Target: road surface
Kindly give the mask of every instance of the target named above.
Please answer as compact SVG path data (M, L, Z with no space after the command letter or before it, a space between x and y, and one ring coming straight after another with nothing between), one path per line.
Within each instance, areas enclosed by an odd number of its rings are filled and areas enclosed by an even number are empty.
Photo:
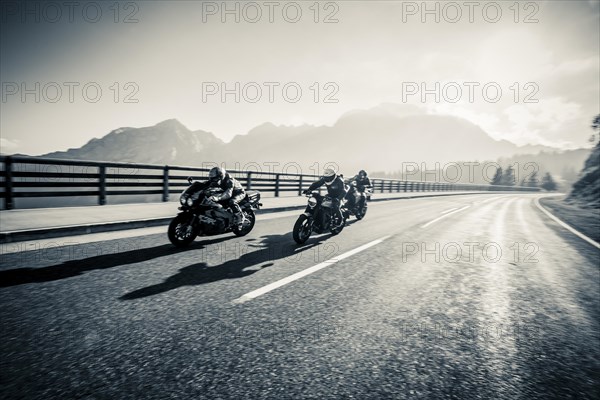
M4 399L116 398L121 399L368 399L409 398L588 399L600 397L600 251L553 222L534 205L535 194L457 196L372 203L365 220L350 223L339 236L314 236L302 247L293 242L290 231L299 212L288 212L260 217L252 234L242 238L226 235L197 241L187 250L173 249L162 228L105 234L97 243L83 236L36 243L4 245L0 268L1 335L0 389Z

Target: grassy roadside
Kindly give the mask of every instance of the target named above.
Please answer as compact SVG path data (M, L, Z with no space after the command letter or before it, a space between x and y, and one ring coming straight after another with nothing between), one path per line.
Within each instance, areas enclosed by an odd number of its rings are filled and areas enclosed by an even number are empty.
M579 207L575 205L565 203L563 200L565 196L558 196L556 197L550 197L540 198L540 204L557 217L579 231L597 242L600 242L600 209L587 209Z

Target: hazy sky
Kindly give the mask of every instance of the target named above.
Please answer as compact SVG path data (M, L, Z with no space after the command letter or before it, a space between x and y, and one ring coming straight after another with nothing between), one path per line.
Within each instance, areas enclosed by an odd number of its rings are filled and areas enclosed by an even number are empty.
M120 126L149 126L174 117L189 128L207 130L226 141L268 120L276 124L333 124L340 115L353 109L370 108L385 102L417 104L430 112L459 115L479 125L496 138L515 142L573 147L588 145L590 119L600 111L600 1L581 1L495 2L453 3L427 2L431 14L423 14L422 2L382 1L294 2L204 2L80 2L70 9L69 2L37 3L2 2L1 61L2 98L1 125L2 152L37 154L79 146ZM239 102L229 93L223 102L219 93L211 95L223 83L234 92L239 81ZM421 100L421 84L434 91ZM440 101L435 100L436 82L439 86ZM222 16L224 7L234 12Z

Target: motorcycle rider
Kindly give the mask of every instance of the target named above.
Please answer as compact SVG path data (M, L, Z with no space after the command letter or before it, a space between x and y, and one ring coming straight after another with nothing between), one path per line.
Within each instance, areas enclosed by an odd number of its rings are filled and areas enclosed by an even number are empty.
M244 188L239 181L232 177L224 168L218 167L214 167L209 172L208 181L206 181L202 187L203 190L209 187L217 187L221 189L222 193L211 196L211 200L229 206L234 212L234 223L240 228L247 219L245 217L239 205L246 195Z
M361 169L358 174L348 180L347 182L350 183L354 181L356 182L356 190L360 193L364 193L365 189L372 187L370 180L366 171ZM348 192L346 198L348 202L350 202L351 206L354 206L355 199L351 188Z
M366 171L364 170L360 170L358 174L354 177L351 179L357 182L357 188L360 192L364 192L366 188L370 187L372 186L370 180Z
M317 181L311 184L309 188L302 193L307 194L319 188L324 185L326 185L328 193L332 200L335 212L335 216L337 220L337 227L345 222L344 221L341 209L341 201L346 195L346 191L343 179L338 175L334 169L330 168L326 168L324 171L323 176Z

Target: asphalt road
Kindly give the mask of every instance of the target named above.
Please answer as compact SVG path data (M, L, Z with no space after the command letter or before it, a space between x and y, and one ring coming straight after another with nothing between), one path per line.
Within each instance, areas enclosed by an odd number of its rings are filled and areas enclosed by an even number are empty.
M27 247L30 251L5 251L0 260L0 392L5 399L343 399L432 398L471 399L591 399L600 397L600 251L557 225L535 207L532 194L491 195L487 194L373 203L364 221L350 223L339 236L313 236L305 246L296 246L290 232L299 211L260 217L252 234L242 238L226 235L197 241L187 250L174 250L164 233L84 243L84 238L66 238Z

